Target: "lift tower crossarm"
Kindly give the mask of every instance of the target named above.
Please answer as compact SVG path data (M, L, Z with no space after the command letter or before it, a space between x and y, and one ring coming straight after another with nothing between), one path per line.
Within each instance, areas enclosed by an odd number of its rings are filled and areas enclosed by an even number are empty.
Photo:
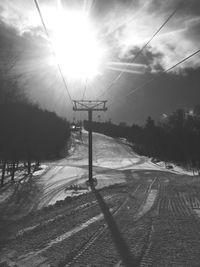
M107 100L100 101L96 100L95 101L91 100L73 100L74 105L73 108L74 111L88 111L90 109L93 111L105 111L107 110L106 106Z
M93 179L92 175L93 167L93 160L92 141L92 112L95 111L106 111L107 109L106 105L107 101L107 100L100 101L96 100L95 101L91 100L73 100L73 105L74 103L73 110L76 111L87 111L88 113L88 120L89 124L88 131L88 142L89 146L88 151L88 163L89 177L88 184L89 182L90 186L94 186L95 182L97 182Z

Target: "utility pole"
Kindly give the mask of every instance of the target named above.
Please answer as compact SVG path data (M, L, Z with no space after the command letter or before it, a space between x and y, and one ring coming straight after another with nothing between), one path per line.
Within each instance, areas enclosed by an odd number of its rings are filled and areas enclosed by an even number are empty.
M105 111L107 110L106 103L107 102L106 100L102 101L82 100L73 100L73 105L74 103L73 110L76 111L87 111L88 113L88 165L89 179L87 182L87 186L97 184L97 181L92 177L93 175L93 161L92 136L92 119L93 111Z

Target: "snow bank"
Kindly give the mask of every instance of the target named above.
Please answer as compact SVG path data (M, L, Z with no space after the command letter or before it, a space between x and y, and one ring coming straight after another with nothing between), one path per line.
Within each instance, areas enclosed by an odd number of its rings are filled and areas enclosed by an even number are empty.
M168 169L166 168L166 163L162 161L156 163L153 163L157 166L165 170L166 171L173 172L171 173L181 174L185 175L194 176L194 175L193 171L189 171L184 169L185 168L176 165L172 163L167 163L167 165L173 166L172 167L172 169Z
M33 174L33 176L36 176L41 175L47 170L48 166L46 165L40 165L39 170L35 171Z

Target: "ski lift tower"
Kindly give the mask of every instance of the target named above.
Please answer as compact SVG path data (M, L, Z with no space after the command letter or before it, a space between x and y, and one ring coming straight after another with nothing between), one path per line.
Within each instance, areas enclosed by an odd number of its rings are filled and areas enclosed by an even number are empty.
M93 168L93 159L92 140L92 117L93 111L107 111L107 107L106 106L107 100L100 101L96 100L97 101L89 100L73 100L73 110L76 111L87 111L88 113L88 162L89 180L87 181L87 185L94 186L96 186L97 182L92 176Z

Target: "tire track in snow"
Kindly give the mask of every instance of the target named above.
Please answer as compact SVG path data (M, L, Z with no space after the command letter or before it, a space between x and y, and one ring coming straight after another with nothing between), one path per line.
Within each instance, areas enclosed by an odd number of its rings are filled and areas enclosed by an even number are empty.
M69 216L68 212L67 214L64 214L58 215L54 218L47 220L41 223L38 223L33 226L27 227L20 230L19 230L15 236L15 238L22 236L26 233L28 233L38 228L48 225L48 224L53 222L59 219L64 218L68 216ZM88 209L92 208L97 205L97 201L95 200L96 201L88 202L77 207L73 209L73 212L77 212L81 210L82 209L84 209L85 212ZM112 196L107 196L103 199L108 200L114 197L116 195L110 195Z
M88 227L92 224L104 219L104 215L101 213L96 216L95 216L79 225L73 228L72 230L68 231L65 233L50 241L46 246L39 250L34 251L20 256L16 261L17 264L22 264L19 266L30 266L28 265L30 261L33 262L37 262L37 257L42 253L46 251L55 245L62 242L62 241L67 239ZM114 209L110 209L111 213L113 210Z

